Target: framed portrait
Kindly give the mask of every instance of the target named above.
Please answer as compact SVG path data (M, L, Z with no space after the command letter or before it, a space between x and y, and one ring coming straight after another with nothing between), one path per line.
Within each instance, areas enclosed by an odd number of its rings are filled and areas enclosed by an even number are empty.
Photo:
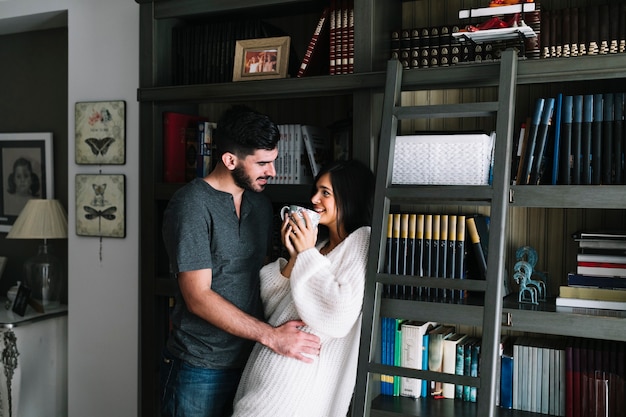
M121 174L77 174L75 180L76 204L76 234L82 236L112 237L121 238L125 237L125 176Z
M233 81L240 81L269 79L286 78L288 69L290 42L290 36L278 37L256 39L240 40L236 41Z
M35 198L49 199L54 197L53 182L53 164L52 133L0 133L0 170L2 185L2 190L0 206L0 232L8 232L28 200Z
M125 101L96 101L94 102L76 102L75 107L75 160L76 164L99 165L120 165L125 164Z

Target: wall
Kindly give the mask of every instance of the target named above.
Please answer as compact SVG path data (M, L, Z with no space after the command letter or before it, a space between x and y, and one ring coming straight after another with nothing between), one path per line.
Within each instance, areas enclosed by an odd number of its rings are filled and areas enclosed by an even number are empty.
M138 198L138 105L136 99L136 91L138 84L138 6L133 0L0 0L0 29L16 26L18 31L39 29L61 14L67 11L68 61L68 101L57 105L67 107L68 144L67 151L67 177L69 230L68 247L68 300L69 310L68 331L69 335L68 396L70 417L138 416L138 271L139 267L138 226L139 207ZM122 166L81 166L74 164L74 102L92 100L125 100L127 107L126 126L127 148L127 163ZM75 235L74 180L77 173L98 173L100 168L103 173L125 174L126 178L126 200L127 230L125 239L104 239L81 237Z

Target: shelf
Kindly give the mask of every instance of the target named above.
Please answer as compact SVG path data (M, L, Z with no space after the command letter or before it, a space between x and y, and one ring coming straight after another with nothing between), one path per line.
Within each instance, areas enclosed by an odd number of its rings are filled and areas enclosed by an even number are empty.
M555 335L580 337L584 338L605 339L621 341L626 341L626 334L624 330L626 323L626 319L613 317L585 315L580 314L557 312L554 301L541 302L537 305L522 303L517 303L517 293L504 298L503 313L510 314L511 326L505 328L510 330Z
M623 209L626 205L626 186L622 185L574 185L570 186L560 185L525 185L523 186L511 186L510 197L510 205L521 207L564 208L592 208L615 209Z
M245 12L266 11L273 14L276 10L290 6L296 7L299 10L308 9L315 6L316 10L321 10L322 1L304 0L274 0L270 1L258 0L240 0L236 1L228 0L214 0L210 1L202 0L165 0L155 2L154 9L155 7L154 19L193 17L210 14L237 13ZM140 3L154 1L135 0Z
M217 101L230 102L246 100L275 99L299 97L310 97L331 96L339 94L350 94L356 91L373 89L382 93L385 81L385 72L372 72L368 73L310 77L211 84L139 88L137 94L138 102L193 102ZM626 78L626 54L530 60L519 60L517 85ZM403 90L417 91L422 90L464 88L470 85L474 87L496 87L498 83L499 65L498 61L469 64L461 64L444 68L428 68L404 70L402 82Z

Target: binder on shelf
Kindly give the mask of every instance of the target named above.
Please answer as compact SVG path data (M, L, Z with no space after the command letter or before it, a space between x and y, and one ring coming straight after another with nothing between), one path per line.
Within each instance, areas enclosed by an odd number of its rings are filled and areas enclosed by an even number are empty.
M622 184L626 183L624 176L623 158L624 148L624 107L624 93L620 92L614 94L614 116L613 139L613 163L615 171L615 184Z
M531 160L531 166L529 184L536 185L539 181L541 176L542 168L545 164L544 157L548 140L548 132L554 108L555 100L554 98L545 98L539 125L537 129L536 141L534 153Z
M591 184L599 185L602 181L602 163L603 157L602 152L604 147L603 143L605 139L602 132L603 124L603 99L602 94L593 94L593 112L591 142L592 151L591 152L591 175L592 177Z
M519 183L520 185L529 184L531 171L534 161L534 156L537 138L537 136L545 102L545 98L537 98L535 107L529 128L528 138L524 155L524 167L521 178Z
M603 116L601 126L601 149L602 147L601 164L602 184L608 185L613 183L613 174L614 170L613 163L613 136L614 114L614 98L612 93L606 93L602 95L603 106L602 104Z
M572 131L572 162L571 183L574 185L583 184L582 171L582 133L583 111L583 95L575 95L573 98L573 108Z
M582 119L581 146L582 146L581 169L581 184L587 185L591 184L591 167L592 139L593 135L592 131L593 115L593 107L594 99L592 94L583 95Z
M562 113L561 112L562 119L560 141L561 146L559 168L559 174L558 183L564 185L571 185L571 172L573 164L572 145L572 132L573 110L573 96L569 95L563 98Z

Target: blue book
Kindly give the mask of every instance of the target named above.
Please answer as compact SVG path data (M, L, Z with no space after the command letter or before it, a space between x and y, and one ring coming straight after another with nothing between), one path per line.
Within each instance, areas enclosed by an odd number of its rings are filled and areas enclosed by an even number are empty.
M614 98L612 93L605 93L603 96L603 119L601 128L602 144L602 184L612 184L614 168L612 163L613 161L613 135L614 113Z
M559 93L556 98L555 104L554 117L554 140L552 164L552 169L551 184L556 185L558 180L558 176L561 157L560 158L561 144L561 132L562 124L563 102L563 94Z
M571 184L577 185L582 183L582 130L583 108L583 95L577 95L573 97L573 108L572 131L572 161Z
M544 98L537 99L534 111L529 128L528 137L523 161L524 167L519 183L521 185L528 184L529 182L531 171L533 164L538 131L545 102Z
M624 140L623 135L623 122L624 114L623 110L624 102L624 93L614 93L614 116L613 139L613 163L615 171L614 178L616 184L623 184L626 182L623 177L623 155L624 147L622 141Z
M571 170L573 161L572 150L572 132L573 110L573 96L565 96L562 103L560 135L560 149L558 182L560 184L567 185L571 184Z
M592 144L591 163L591 172L592 178L591 183L597 185L602 183L602 178L603 142L605 139L602 132L603 122L603 94L594 94L593 99L593 109L592 132L591 140Z
M583 100L583 104L581 138L582 155L581 162L581 184L587 185L591 184L591 163L592 141L593 104L594 99L592 95L584 95Z
M513 356L512 352L505 351L501 358L501 368L500 391L500 407L507 409L512 409L513 403L513 366L515 358Z
M529 184L535 185L539 183L546 162L544 158L548 141L549 127L554 112L555 100L554 98L546 98L537 131L535 147L535 153L532 160Z
M423 349L422 356L422 369L427 371L428 367L428 363L429 343L430 340L428 332L423 336L423 340L422 349ZM428 397L430 393L430 381L424 379L422 380L421 395L423 397Z
M568 280L567 282L568 286L590 287L599 288L603 288L626 289L626 279L619 277L607 277L584 275L582 274L568 273Z

